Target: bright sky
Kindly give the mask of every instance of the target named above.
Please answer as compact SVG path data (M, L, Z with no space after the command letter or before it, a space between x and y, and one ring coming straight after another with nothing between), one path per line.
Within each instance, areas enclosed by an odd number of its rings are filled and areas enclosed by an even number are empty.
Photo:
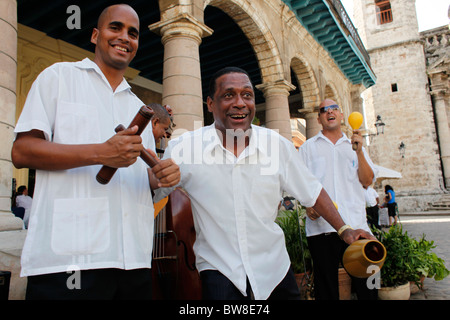
M450 4L450 0L416 0L416 10L418 21L419 32L431 29L445 25L449 25L448 10ZM341 0L341 1L350 17L353 18L353 0Z

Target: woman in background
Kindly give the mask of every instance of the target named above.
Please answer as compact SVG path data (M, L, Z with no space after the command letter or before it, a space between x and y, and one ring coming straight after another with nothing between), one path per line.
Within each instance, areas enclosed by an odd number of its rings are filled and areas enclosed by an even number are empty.
M391 226L392 224L392 220L394 220L394 225L396 225L398 221L398 216L396 212L396 207L397 205L395 201L395 193L393 189L390 185L386 185L385 188L385 201L387 204L389 218L389 222Z

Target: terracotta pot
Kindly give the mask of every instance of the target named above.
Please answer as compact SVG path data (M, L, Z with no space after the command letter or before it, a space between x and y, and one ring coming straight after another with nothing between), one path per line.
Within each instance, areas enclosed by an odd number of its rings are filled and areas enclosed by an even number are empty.
M373 274L373 269L368 267L377 266L380 270L384 263L386 256L386 250L384 246L380 241L364 239L362 240L358 240L352 243L346 250L343 256L343 263L344 267L349 274L355 277L362 278L367 278Z
M410 296L410 283L408 282L404 284L396 287L381 287L378 291L378 298L381 300L409 300Z

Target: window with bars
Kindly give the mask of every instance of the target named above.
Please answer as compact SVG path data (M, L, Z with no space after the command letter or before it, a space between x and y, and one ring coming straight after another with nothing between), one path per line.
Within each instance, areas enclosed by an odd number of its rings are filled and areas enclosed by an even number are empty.
M377 21L379 25L389 23L393 21L392 11L391 7L390 2L389 0L375 0L376 7Z

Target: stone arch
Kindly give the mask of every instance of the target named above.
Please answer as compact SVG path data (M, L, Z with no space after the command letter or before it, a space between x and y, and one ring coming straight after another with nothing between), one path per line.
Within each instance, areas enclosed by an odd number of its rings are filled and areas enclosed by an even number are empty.
M302 55L298 53L292 58L291 63L291 67L297 79L297 81L300 87L300 91L302 95L304 109L310 111L311 111L320 104L320 94L318 84L312 68L310 65Z
M269 83L284 79L284 75L283 71L282 62L275 40L267 26L258 14L255 8L249 5L247 1L243 0L204 0L204 8L209 5L219 8L233 19L247 37L255 52L261 72L261 76L263 83Z
M341 104L341 102L337 91L336 88L333 83L327 83L325 87L324 95L324 99L331 99L335 101L338 105L342 107Z
M339 95L334 84L330 82L325 86L324 98L327 99L331 99L333 100L340 106L343 113L348 116L350 112L348 105L343 105L342 100ZM347 131L350 129L347 125L348 121L346 116L345 115L341 122L341 128L347 135L351 134L351 131Z

